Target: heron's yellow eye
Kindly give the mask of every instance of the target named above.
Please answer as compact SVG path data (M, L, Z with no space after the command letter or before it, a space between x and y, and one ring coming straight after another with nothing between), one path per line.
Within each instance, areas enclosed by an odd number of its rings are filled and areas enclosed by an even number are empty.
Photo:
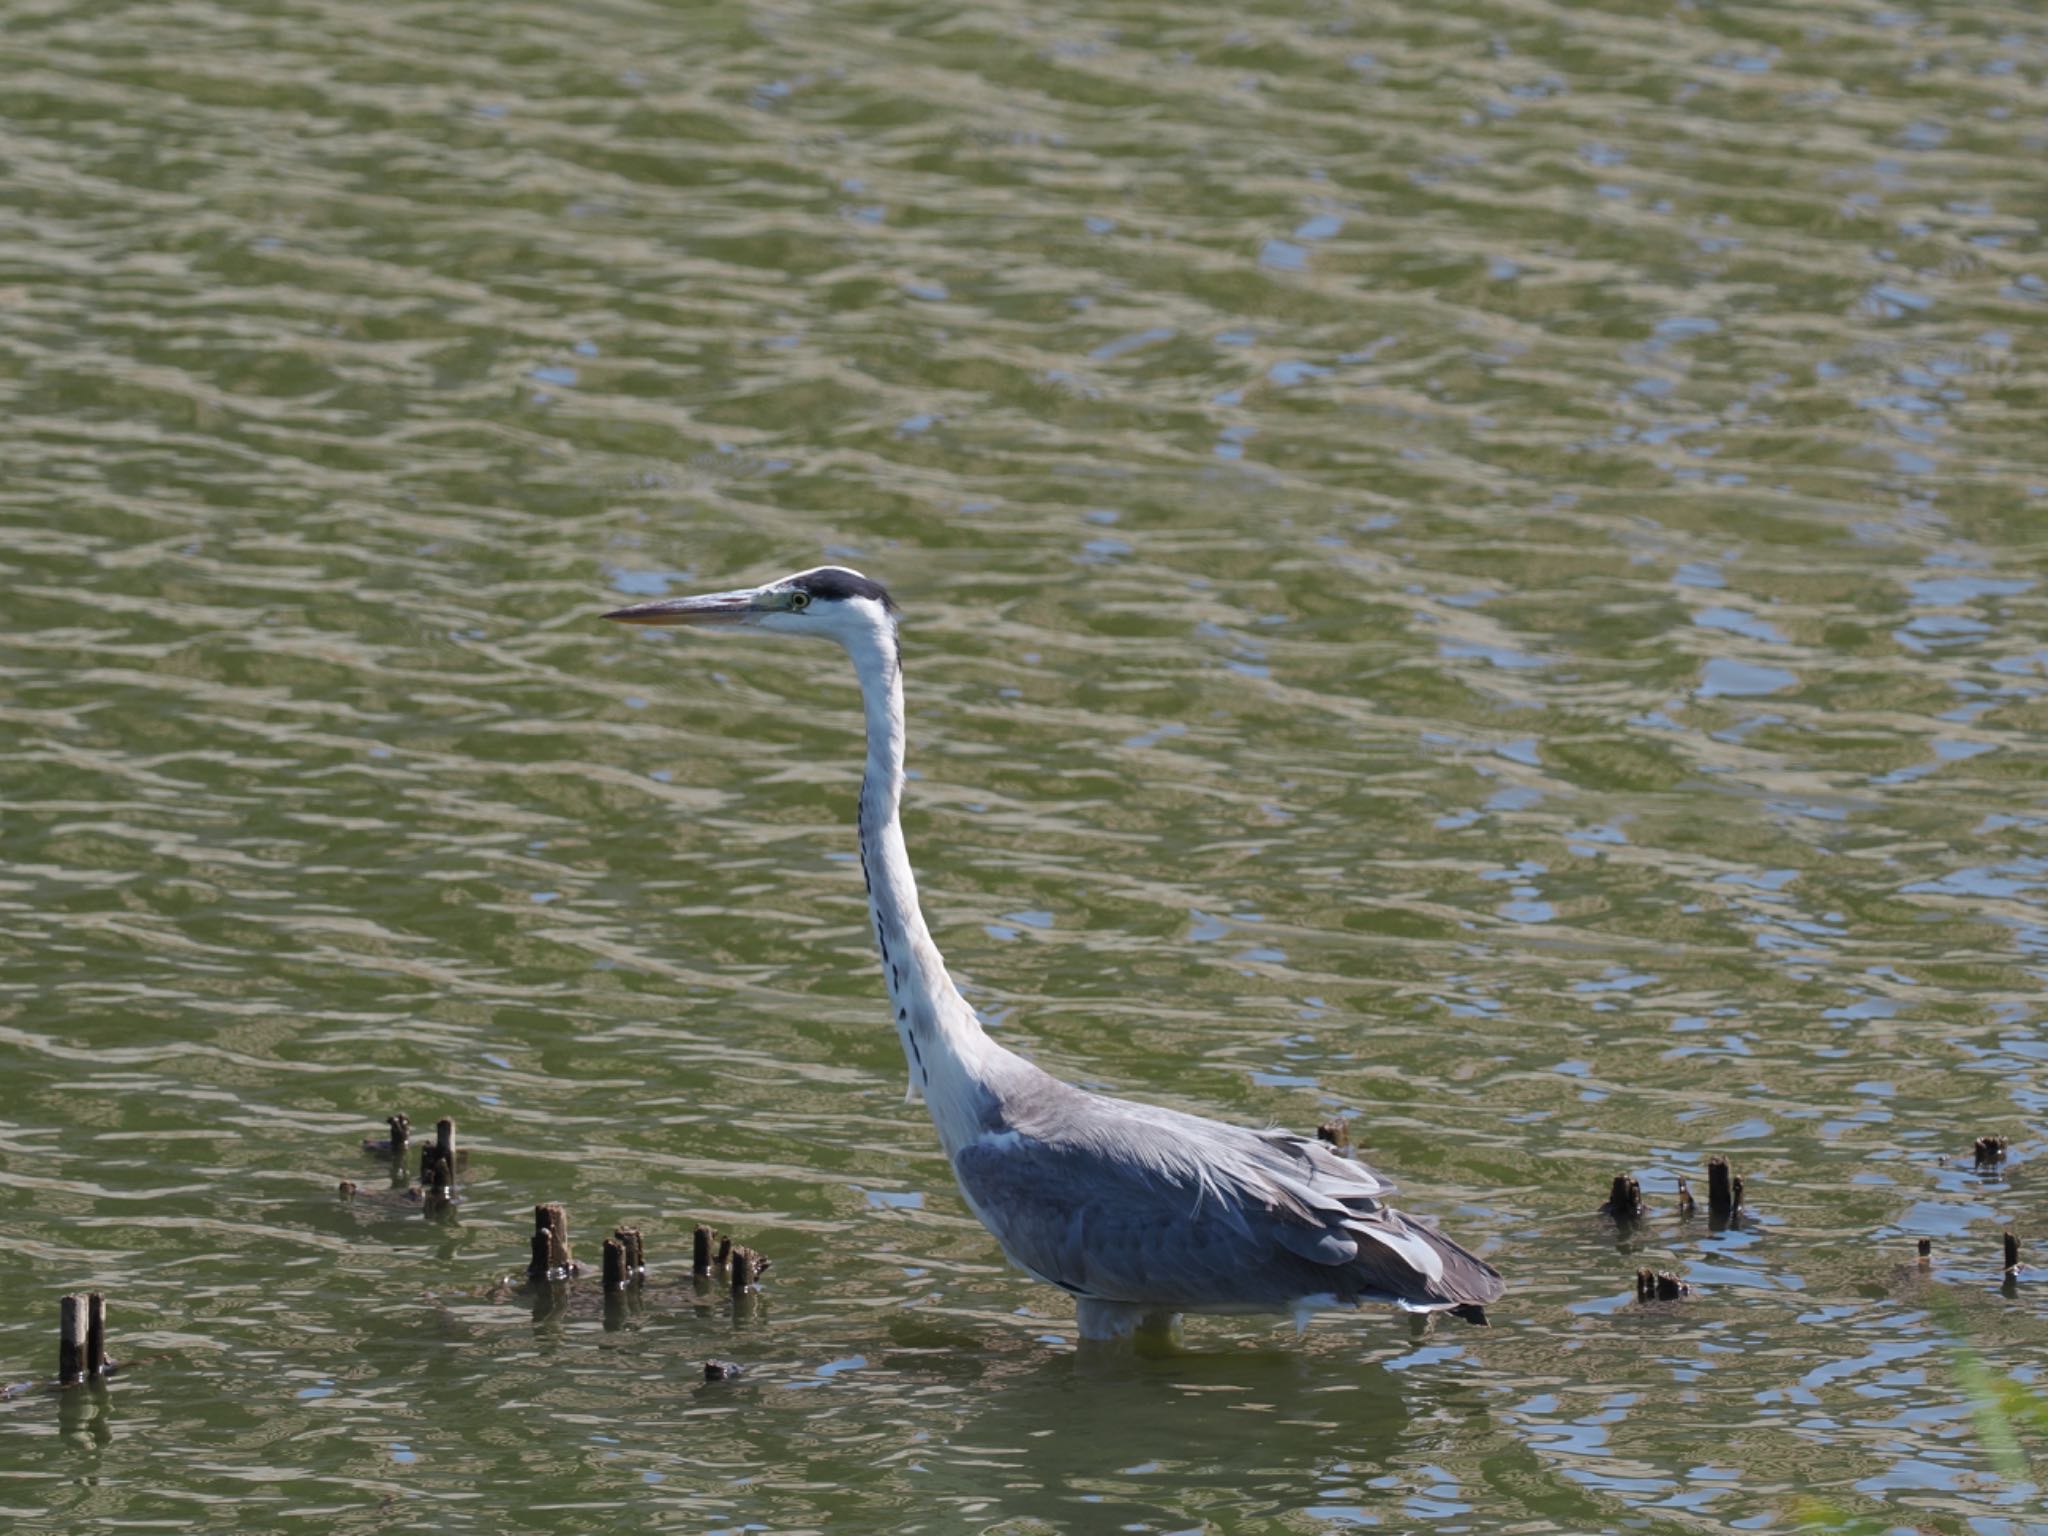
M795 612L801 612L809 606L811 601L811 594L801 589L794 589L789 593L788 604L789 610Z

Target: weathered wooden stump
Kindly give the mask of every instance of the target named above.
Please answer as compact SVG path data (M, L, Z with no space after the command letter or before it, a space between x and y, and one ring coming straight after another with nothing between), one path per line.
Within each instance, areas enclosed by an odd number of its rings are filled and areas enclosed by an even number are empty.
M744 1367L732 1361L711 1360L703 1363L703 1373L705 1382L720 1382L734 1380L743 1375Z
M2004 1278L2008 1281L2016 1280L2020 1269L2018 1240L2010 1229L2003 1234L2003 1268Z
M352 1200L356 1194L358 1186L355 1181L347 1179L338 1180L337 1191L338 1198L345 1201Z
M1918 1262L1920 1266L1925 1267L1931 1265L1931 1239L1923 1237L1918 1240L1916 1245Z
M2006 1160L2010 1140L2006 1136L1989 1135L1978 1137L1975 1141L1973 1149L1973 1165L1979 1170L1996 1168Z
M1681 1219L1690 1219L1697 1214L1697 1202L1686 1179L1682 1176L1678 1179L1677 1202L1677 1213Z
M1639 1303L1680 1300L1693 1294L1693 1288L1674 1274L1657 1272L1648 1268L1639 1268L1636 1277L1636 1292Z
M712 1274L714 1233L710 1227L699 1223L694 1229L693 1242L692 1275L697 1278L707 1278Z
M1614 1176L1607 1201L1600 1208L1600 1213L1613 1219L1624 1226L1644 1219L1649 1213L1637 1179L1625 1174Z
M60 1331L57 1382L61 1387L83 1382L86 1378L87 1318L86 1299L83 1295L71 1294L60 1298Z
M569 1279L581 1273L581 1266L575 1262L570 1248L565 1208L559 1203L538 1204L534 1209L534 1227L527 1278L536 1283Z
M1734 1174L1726 1157L1715 1155L1708 1159L1709 1201L1709 1220L1723 1225L1733 1224L1738 1218L1743 1207L1743 1180Z
M748 1247L738 1246L731 1249L730 1276L731 1292L736 1300L758 1290L758 1279L762 1264L758 1255Z
M409 1118L404 1113L393 1113L387 1120L388 1138L380 1139L365 1138L362 1142L364 1152L374 1155L390 1157L395 1160L402 1160L407 1152L410 1128Z
M734 1247L732 1240L729 1235L719 1235L715 1262L716 1268L722 1271L729 1269Z
M1341 1154L1349 1155L1351 1148L1351 1139L1347 1120L1340 1117L1321 1123L1316 1129L1316 1136L1318 1140L1330 1146Z
M456 1201L457 1148L455 1142L455 1124L452 1118L443 1117L436 1123L436 1139L433 1145L422 1148L419 1181L424 1209L429 1215L444 1212Z

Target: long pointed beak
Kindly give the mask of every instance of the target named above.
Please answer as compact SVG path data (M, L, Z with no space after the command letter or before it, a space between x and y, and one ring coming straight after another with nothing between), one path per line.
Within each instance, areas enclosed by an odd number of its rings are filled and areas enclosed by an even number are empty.
M652 625L727 626L745 623L762 612L761 589L743 589L713 594L661 599L627 606L602 614L605 619L631 624Z

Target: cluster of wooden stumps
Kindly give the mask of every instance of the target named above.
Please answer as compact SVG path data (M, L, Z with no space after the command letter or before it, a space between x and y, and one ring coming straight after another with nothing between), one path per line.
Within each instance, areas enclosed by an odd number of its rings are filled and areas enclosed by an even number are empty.
M1708 1221L1715 1232L1744 1226L1744 1185L1725 1157L1716 1155L1708 1159ZM1636 1179L1624 1173L1615 1176L1599 1213L1615 1222L1624 1233L1654 1214ZM1636 1272L1636 1297L1642 1303L1681 1300L1694 1294L1694 1288L1676 1275L1645 1267ZM1972 1150L1973 1165L1980 1173L1998 1169L2005 1161L2010 1141L2003 1136L1977 1137ZM2010 1229L2003 1234L2002 1269L2004 1287L2010 1294L2020 1277L2019 1242ZM1676 1214L1682 1221L1696 1218L1699 1205L1685 1177L1677 1180ZM1932 1269L1932 1241L1926 1237L1917 1240L1917 1266L1924 1272ZM1317 1130L1322 1139L1336 1141L1327 1125ZM1344 1123L1332 1122L1341 1137Z
M439 1216L451 1211L458 1199L456 1183L458 1169L467 1163L466 1153L457 1148L454 1119L442 1116L436 1123L434 1140L420 1146L417 1180L408 1187L402 1184L411 1142L411 1121L404 1113L396 1113L387 1118L388 1137L363 1140L364 1152L390 1160L394 1176L394 1188L380 1197L414 1203L428 1216ZM372 1202L380 1198L379 1193L364 1191L354 1179L340 1179L337 1194L344 1200Z

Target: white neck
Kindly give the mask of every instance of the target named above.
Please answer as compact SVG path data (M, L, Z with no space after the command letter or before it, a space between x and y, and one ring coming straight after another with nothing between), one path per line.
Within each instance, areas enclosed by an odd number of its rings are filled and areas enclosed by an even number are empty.
M924 1096L948 1153L980 1133L979 1103L991 1064L1005 1053L988 1038L953 982L922 915L899 816L904 776L905 722L901 673L893 620L876 607L874 621L844 637L861 685L866 723L867 758L859 811L860 849L874 931L894 1018L910 1070L910 1097Z

